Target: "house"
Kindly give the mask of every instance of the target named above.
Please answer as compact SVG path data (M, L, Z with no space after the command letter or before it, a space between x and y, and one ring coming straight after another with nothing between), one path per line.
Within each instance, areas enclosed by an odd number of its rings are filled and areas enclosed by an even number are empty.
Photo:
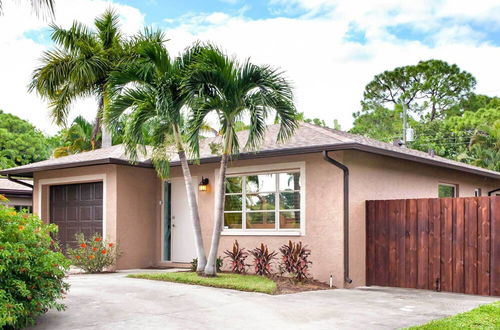
M450 160L422 152L327 128L301 123L295 135L284 144L275 143L279 126L270 125L264 142L258 152L243 152L229 163L226 191L225 220L220 247L220 255L236 241L249 250L262 242L275 251L288 240L301 241L311 249L312 275L319 280L327 281L332 274L335 286L343 286L345 277L352 280L352 286L365 285L365 200L382 199L486 195L500 186L500 173ZM72 243L74 234L99 232L120 244L122 255L116 264L119 269L159 266L190 262L195 256L195 251L182 174L176 155L172 159L171 179L165 183L158 179L147 156L142 156L135 164L130 163L122 145L116 145L111 147L31 164L2 171L1 174L32 177L34 181L34 209L44 220L58 224L60 229L59 238L63 244ZM219 157L211 152L210 144L218 142L219 137L203 140L200 163L191 166L194 184L204 183L197 192L205 246L209 248L214 212L214 197L213 184L217 178ZM247 131L239 132L241 141L245 141Z
M0 178L0 194L5 196L9 201L7 205L14 208L19 211L25 209L31 212L32 210L32 189L30 186L33 182L29 180L22 180L24 181L17 180L11 181L6 178Z

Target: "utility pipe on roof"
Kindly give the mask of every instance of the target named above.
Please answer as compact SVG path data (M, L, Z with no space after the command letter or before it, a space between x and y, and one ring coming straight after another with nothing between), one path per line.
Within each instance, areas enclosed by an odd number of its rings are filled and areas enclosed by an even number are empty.
M12 182L29 187L33 189L33 185L30 184L20 180L12 178L10 174L7 174L7 179Z
M349 284L353 281L349 278L349 171L348 167L332 158L328 156L328 151L324 150L323 153L323 158L328 162L339 168L343 171L343 228L344 238L343 236L344 246L344 281Z

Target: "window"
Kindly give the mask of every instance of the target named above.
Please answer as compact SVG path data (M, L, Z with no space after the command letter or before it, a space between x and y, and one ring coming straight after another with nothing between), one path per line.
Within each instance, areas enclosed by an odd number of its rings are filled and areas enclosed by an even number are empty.
M480 197L482 195L481 188L476 188L474 192L474 196L476 197Z
M26 210L28 213L32 213L32 206L18 205L14 205L13 207L16 211L21 212L22 210Z
M266 173L261 173L233 176L227 176L225 184L224 229L251 230L289 230L300 229L301 217L301 197L300 172L298 171L290 171Z
M440 183L438 187L438 198L454 197L458 197L458 186L453 184L450 184Z

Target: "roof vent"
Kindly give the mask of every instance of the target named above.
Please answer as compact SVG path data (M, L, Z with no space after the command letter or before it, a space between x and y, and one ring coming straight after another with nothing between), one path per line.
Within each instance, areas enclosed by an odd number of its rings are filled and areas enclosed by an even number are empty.
M400 147L404 144L403 143L400 139L394 139L393 144L393 146Z
M435 155L435 151L433 149L429 149L428 152L428 154L432 157L436 156Z

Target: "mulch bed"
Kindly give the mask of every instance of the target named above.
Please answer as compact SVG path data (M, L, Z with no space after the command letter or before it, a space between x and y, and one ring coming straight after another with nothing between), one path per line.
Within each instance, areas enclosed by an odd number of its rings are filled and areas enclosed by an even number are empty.
M311 279L305 280L304 282L300 282L292 278L278 276L269 277L277 284L277 290L276 295L296 293L308 291L324 290L335 289L335 286L330 288L328 284Z

